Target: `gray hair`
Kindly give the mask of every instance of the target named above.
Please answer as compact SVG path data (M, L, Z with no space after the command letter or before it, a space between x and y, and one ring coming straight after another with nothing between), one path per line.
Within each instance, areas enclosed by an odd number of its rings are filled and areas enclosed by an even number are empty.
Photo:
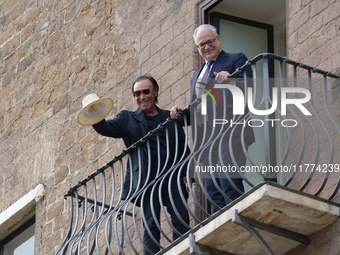
M194 41L197 46L196 37L196 36L198 32L201 28L208 28L212 30L216 37L218 35L216 27L212 25L208 24L203 24L199 26L195 29L193 36Z

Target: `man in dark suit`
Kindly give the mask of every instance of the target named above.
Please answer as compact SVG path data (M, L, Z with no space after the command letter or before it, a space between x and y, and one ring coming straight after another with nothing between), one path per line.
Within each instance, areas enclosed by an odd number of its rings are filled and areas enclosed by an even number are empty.
M150 147L143 143L140 148L132 152L127 165L127 171L124 182L122 194L122 199L132 199L132 201L142 206L144 233L143 239L144 245L144 254L150 254L157 253L160 248L160 231L157 226L160 219L160 199L167 206L167 210L171 217L171 223L176 230L173 231L173 241L179 237L178 233L183 234L188 230L189 222L189 217L186 208L183 203L183 193L185 202L188 196L184 183L185 171L178 172L178 167L174 167L180 160L183 154L187 157L190 153L188 147L185 147L185 135L182 128L176 120L167 127L168 133L163 129L158 133L159 141L159 145L156 137L152 136L149 141ZM138 106L137 110L133 112L129 111L120 111L115 118L107 121L103 120L92 127L101 135L117 138L122 138L127 148L132 145L170 117L169 111L163 110L156 106L159 87L155 79L149 76L140 76L135 81L132 87L132 92ZM171 183L169 177L172 171L176 171L175 177L171 179ZM165 179L163 186L160 186L161 177ZM176 128L178 132L178 139L176 142ZM176 184L179 177L180 179L180 186ZM152 197L151 190L156 187ZM180 215L181 219L177 216L175 210ZM155 217L153 215L152 210L153 208ZM171 203L171 198L173 201L173 206ZM186 222L185 226L182 222ZM162 194L161 198L158 195Z
M198 105L197 110L191 109L191 113L187 115L193 128L193 132L196 137L196 148L193 148L196 158L202 159L196 163L205 166L214 166L227 167L234 170L236 165L238 167L246 165L246 157L245 152L254 141L254 136L252 128L243 124L246 116L233 115L233 97L229 90L225 89L216 89L215 91L224 99L223 106L220 105L214 106L211 97L207 97L206 112L206 122L202 121L201 104ZM221 48L221 37L217 32L216 28L210 25L205 24L196 28L193 35L196 47L200 55L204 58L205 62L199 70L194 75L191 81L191 102L195 101L197 97L201 97L200 90L209 88L203 84L202 83L214 88L217 83L226 83L226 79L240 67L246 63L247 59L243 53L226 53ZM241 176L233 171L229 171L227 174L219 172L218 174L205 174L205 181L208 194L213 207L213 211L216 211L240 196L244 189ZM246 72L246 78L244 73L240 73L234 84L244 92L246 87L251 85L252 72L249 68ZM240 124L231 126L227 125L214 126L213 119L220 119L227 120L229 124L233 121ZM171 117L177 119L176 113L182 110L179 106L174 106L171 110ZM245 106L245 114L247 114L247 107ZM201 168L207 171L207 168Z

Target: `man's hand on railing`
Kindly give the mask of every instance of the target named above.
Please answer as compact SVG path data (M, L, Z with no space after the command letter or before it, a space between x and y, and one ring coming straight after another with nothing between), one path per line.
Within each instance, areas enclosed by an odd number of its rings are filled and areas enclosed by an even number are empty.
M230 73L226 71L223 71L219 72L214 72L216 82L217 80L220 84L224 82L225 82L230 75Z
M182 111L183 109L176 105L175 106L171 108L170 113L170 115L172 119L177 119L182 117L177 116L177 113Z

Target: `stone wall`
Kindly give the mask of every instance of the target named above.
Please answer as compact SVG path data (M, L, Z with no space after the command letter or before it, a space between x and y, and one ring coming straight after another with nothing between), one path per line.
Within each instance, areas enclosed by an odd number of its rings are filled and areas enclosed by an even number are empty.
M0 161L0 213L40 183L45 187L46 197L37 204L36 219L35 254L53 254L65 237L69 206L62 197L69 188L117 155L125 147L117 140L101 137L89 127L80 127L76 120L82 98L89 93L96 93L100 97L111 97L114 101L114 107L108 118L112 117L123 109L134 110L135 106L131 93L131 84L137 76L146 73L155 77L160 85L159 106L168 109L174 104L184 106L189 103L189 82L197 65L197 54L192 41L192 33L197 23L197 6L201 0L147 0L143 1L127 0L70 1L66 0L0 0L0 134L1 138ZM289 58L340 74L340 14L339 0L290 0L288 7L288 26L287 37ZM312 237L312 244L300 247L288 254L339 254L340 223L338 222Z
M185 107L189 102L189 83L194 71L197 67L197 56L192 37L196 21L198 0L153 1L85 0L80 1L58 0L0 0L0 124L1 138L0 213L40 183L44 185L47 197L37 204L36 215L36 254L52 254L61 243L67 231L65 227L68 220L68 205L62 197L69 188L117 155L125 147L117 140L105 138L95 133L91 127L81 127L75 119L81 107L81 98L90 93L95 93L100 97L111 97L114 101L114 107L108 118L112 117L123 109L134 110L136 106L131 94L131 86L135 78L142 74L151 74L160 84L159 106L168 109L175 103Z
M288 11L287 46L289 58L299 61L308 65L312 66L338 74L340 74L340 2L336 0L316 1L318 0L289 0ZM301 245L286 254L293 255L340 254L340 220L338 219L335 223L311 237L311 244L307 245ZM328 78L330 95L330 105L338 121L339 119L339 84L340 83ZM323 99L322 82L313 87L314 100ZM327 143L327 149L321 151L320 156L320 161L329 160L329 147ZM329 195L331 190L334 190L337 180L331 177L328 181L329 188L325 193ZM336 157L334 163L339 163L339 148L337 139L335 146ZM306 149L315 148L315 139L310 135L309 140L311 147L307 145ZM339 135L335 128L328 125L331 129L332 134L338 139ZM315 193L316 188L320 186L320 180L318 180L312 185L312 189ZM321 139L321 146L326 145L327 139L323 139L325 136L320 135ZM315 156L315 151L310 151L309 163L314 162L310 159ZM324 106L324 101L316 102L316 107ZM323 130L319 124L318 130ZM307 126L307 133L311 128ZM312 77L317 77L317 75L312 74ZM325 112L324 108L320 113ZM327 124L330 124L330 120L328 120ZM339 201L338 196L335 200Z
M340 14L339 16L340 5L339 1L335 0L318 1L314 0L289 0L288 13L287 41L288 45L288 53L289 57L303 63L336 73L340 73L340 58L338 57L340 52Z

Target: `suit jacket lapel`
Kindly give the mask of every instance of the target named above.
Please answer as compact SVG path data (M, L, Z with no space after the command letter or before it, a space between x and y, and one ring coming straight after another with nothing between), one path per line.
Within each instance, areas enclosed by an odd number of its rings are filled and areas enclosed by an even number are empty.
M175 135L174 129L175 125L174 123L176 122L173 122L173 123L167 126L169 139L170 143L170 147L169 147L172 153L174 154L174 148L175 142L176 144L174 133ZM157 106L162 123L164 123L170 116L169 112L165 110L161 109L160 110ZM164 153L166 153L165 151Z
M168 112L161 109L157 107L159 113L161 118L161 121L164 122L168 119L167 118L171 117L170 116Z
M142 134L143 136L147 134L148 132L148 126L147 121L145 117L144 113L141 108L138 108L134 113L135 120L136 119L140 122L140 126L142 131Z
M209 75L209 78L213 78L215 77L214 72L217 72L222 64L224 63L226 57L227 57L226 53L222 50L216 59L214 65L212 67L211 71Z
M222 50L216 59L209 74L209 78L215 78L214 72L218 71L221 65L224 63L225 59L226 58L228 57L226 53ZM195 93L196 83L198 78L205 64L203 64L199 70L195 73L191 81L191 102L193 102L196 98L196 91Z
M196 72L191 80L191 102L195 100L196 98L196 86L197 80L204 66L204 64L203 64L200 69Z
M140 122L140 125L142 130L143 136L147 134L149 132L147 120L146 120L144 112L140 109L142 108L138 108L134 113L135 118ZM162 122L165 122L168 117L170 117L170 115L165 111L164 111L156 106L157 109L160 115Z

